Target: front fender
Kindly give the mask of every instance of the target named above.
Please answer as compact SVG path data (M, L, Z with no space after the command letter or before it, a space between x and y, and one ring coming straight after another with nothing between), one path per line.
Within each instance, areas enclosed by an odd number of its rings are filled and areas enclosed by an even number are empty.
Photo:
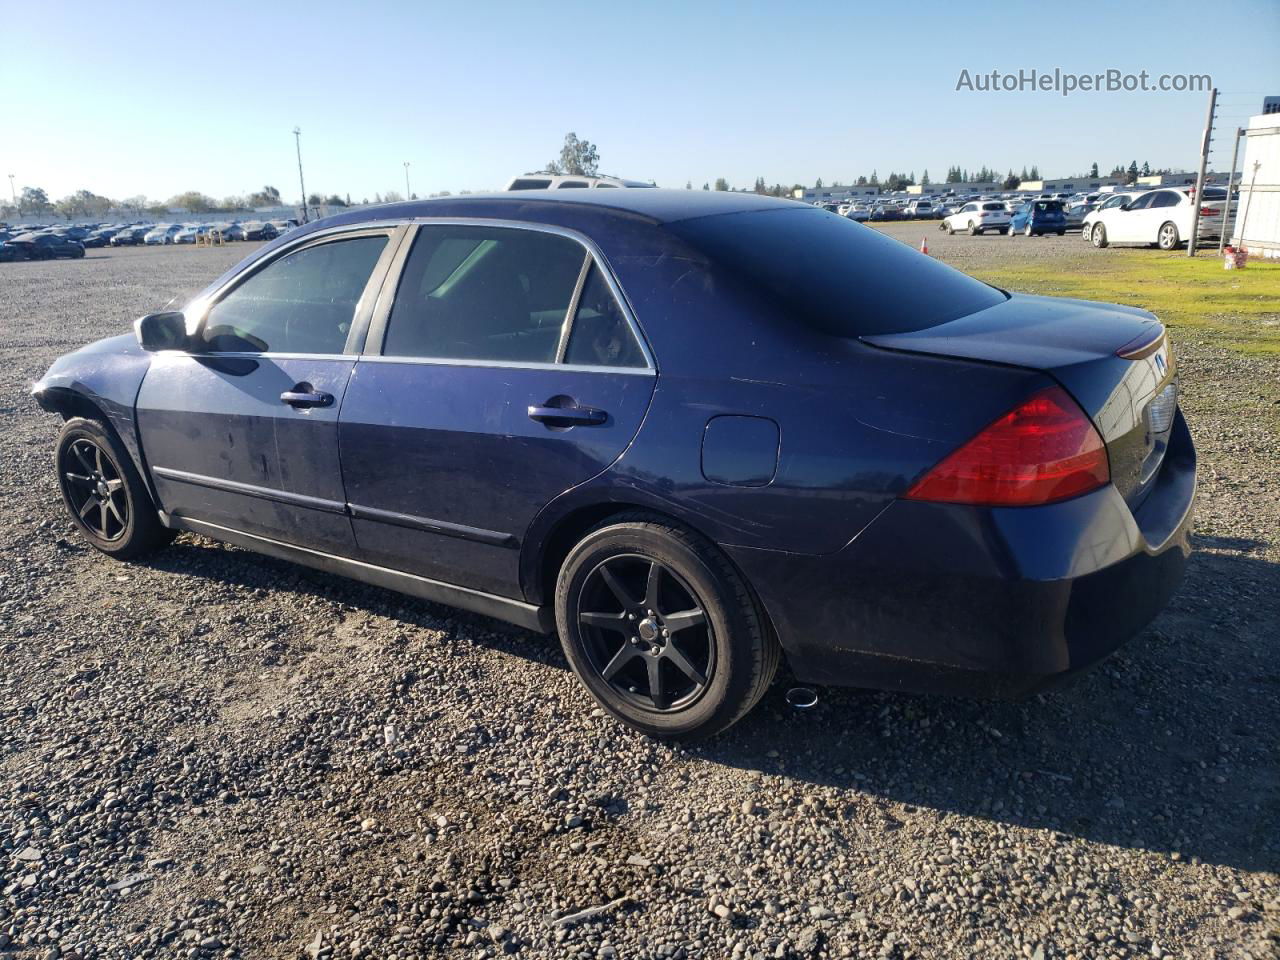
M31 387L32 397L41 408L65 417L85 416L103 419L119 436L141 476L147 477L134 415L136 397L150 364L150 355L141 349L133 334L129 333L99 341L57 359L42 378Z

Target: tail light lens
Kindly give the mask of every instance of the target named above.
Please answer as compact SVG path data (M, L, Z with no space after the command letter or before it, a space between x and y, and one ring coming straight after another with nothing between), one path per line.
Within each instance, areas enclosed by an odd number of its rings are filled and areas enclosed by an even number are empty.
M1199 216L1204 217L1213 216L1220 212L1213 208L1205 206L1201 206L1199 213Z
M1068 499L1097 489L1110 481L1108 456L1101 436L1079 405L1061 388L1052 386L1037 393L994 422L930 470L907 491L905 499L990 506L1033 506Z

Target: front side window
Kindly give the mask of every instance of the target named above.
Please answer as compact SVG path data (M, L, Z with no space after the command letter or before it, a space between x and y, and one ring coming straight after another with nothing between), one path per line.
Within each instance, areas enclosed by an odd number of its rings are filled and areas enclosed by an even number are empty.
M1154 199L1153 195L1148 193L1140 197L1129 206L1129 211L1133 211L1145 209L1151 205Z
M200 334L206 349L215 352L267 352L317 354L342 354L362 294L387 241L386 235L356 237L309 246L272 262L233 289L210 309Z
M560 335L586 255L581 245L566 237L535 230L444 224L421 226L404 267L387 326L382 352L386 356L425 358L554 363Z

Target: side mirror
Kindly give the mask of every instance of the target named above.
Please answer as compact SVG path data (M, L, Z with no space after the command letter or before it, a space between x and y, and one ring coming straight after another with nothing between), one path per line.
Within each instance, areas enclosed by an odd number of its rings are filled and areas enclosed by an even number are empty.
M184 313L175 311L166 311L143 316L135 322L135 335L140 345L144 350L152 352L167 350L186 350L190 348L192 338L188 335Z
M1119 205L1119 211L1128 211L1131 206L1130 202L1125 202Z

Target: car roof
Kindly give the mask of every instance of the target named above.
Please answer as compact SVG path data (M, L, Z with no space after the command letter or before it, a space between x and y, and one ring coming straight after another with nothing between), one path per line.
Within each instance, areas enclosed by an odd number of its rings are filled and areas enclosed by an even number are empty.
M548 214L554 216L554 208L591 207L644 218L656 223L664 223L711 215L773 209L802 209L809 206L795 201L748 193L650 188L605 190L522 190L490 194L470 194L374 206L344 213L315 223L352 223L396 219L458 216L527 219L530 205L545 206Z

